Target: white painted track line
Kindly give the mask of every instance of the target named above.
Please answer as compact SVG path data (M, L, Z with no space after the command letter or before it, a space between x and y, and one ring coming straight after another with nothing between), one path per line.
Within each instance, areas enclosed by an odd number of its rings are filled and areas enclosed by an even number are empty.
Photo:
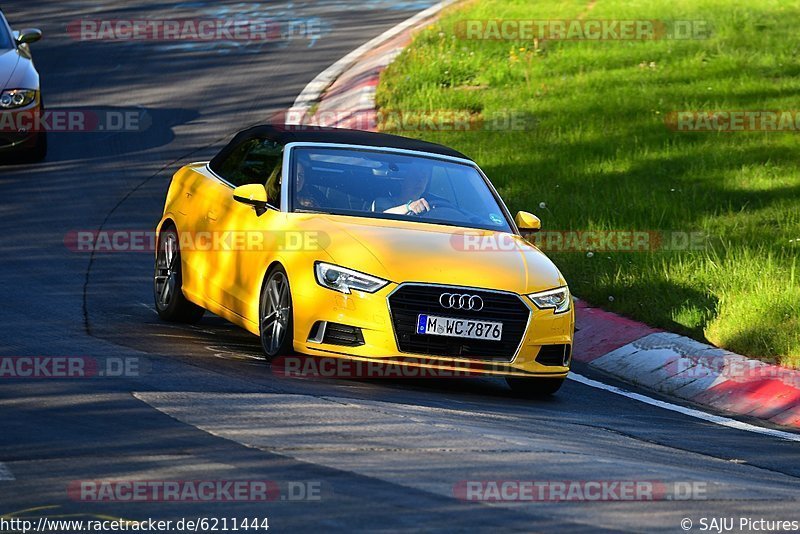
M733 429L756 433L794 442L800 442L800 435L773 429L756 426L729 418L708 413L648 397L644 395L632 392L594 380L570 371L568 378L579 383L626 397L646 404L664 409Z
M316 103L320 96L344 71L355 63L361 56L421 21L434 15L455 1L453 0L444 0L417 14L403 22L393 27L344 56L319 74L306 86L296 99L288 114L287 124L301 124L306 112Z

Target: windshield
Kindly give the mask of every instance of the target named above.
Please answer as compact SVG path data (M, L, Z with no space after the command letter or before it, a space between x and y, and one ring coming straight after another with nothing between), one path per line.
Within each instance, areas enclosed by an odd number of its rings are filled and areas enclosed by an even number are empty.
M309 147L298 147L292 151L291 174L291 193L293 210L443 224L508 232L512 231L502 208L483 177L473 166L441 159L364 149Z
M0 50L10 49L14 48L13 42L9 33L7 23L1 11L0 13Z

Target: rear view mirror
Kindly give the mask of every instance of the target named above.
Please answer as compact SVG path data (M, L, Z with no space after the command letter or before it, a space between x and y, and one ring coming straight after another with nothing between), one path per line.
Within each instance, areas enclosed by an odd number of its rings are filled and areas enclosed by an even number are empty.
M265 186L261 184L247 184L235 188L233 192L233 199L240 203L252 206L256 211L259 216L266 211L267 207L268 197Z
M526 230L530 232L536 232L541 230L541 222L538 217L528 212L520 211L515 215L515 223L520 230Z

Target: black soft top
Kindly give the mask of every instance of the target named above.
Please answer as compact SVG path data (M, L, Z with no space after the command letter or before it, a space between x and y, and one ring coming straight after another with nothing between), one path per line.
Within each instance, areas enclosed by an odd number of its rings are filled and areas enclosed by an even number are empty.
M294 126L260 125L239 132L211 161L212 169L217 164L222 162L233 149L243 142L256 138L261 139L267 139L282 144L297 142L334 143L403 149L461 158L470 160L467 156L453 149L434 143L388 134L346 129L309 126Z

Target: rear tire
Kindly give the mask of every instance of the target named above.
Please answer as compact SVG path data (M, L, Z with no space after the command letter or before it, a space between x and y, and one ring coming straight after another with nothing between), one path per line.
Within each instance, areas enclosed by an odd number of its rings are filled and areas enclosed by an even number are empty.
M176 228L170 227L160 232L156 257L154 279L154 297L156 309L160 318L170 322L195 323L201 319L205 311L203 308L187 300L182 291L182 275L179 240Z
M293 317L292 298L287 274L282 266L277 265L268 272L261 293L259 303L259 330L262 348L269 362L278 355L288 355L292 353L293 347Z
M565 378L535 378L513 377L506 377L506 381L514 394L524 398L546 398L556 393L564 383Z

